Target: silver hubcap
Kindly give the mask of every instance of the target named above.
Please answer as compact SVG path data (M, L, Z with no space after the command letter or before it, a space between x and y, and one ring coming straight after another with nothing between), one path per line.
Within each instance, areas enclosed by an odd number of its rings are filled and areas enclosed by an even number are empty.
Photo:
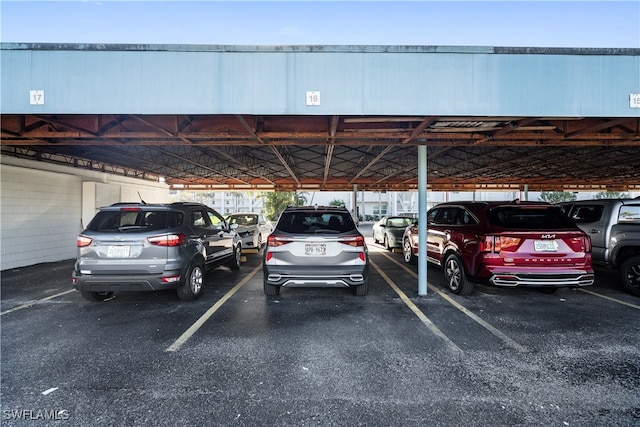
M202 271L199 267L195 267L192 272L190 278L190 285L191 291L195 294L199 293L202 287L203 281L203 276Z
M458 264L455 260L448 261L447 270L447 275L449 278L449 287L453 290L457 290L460 285L461 275L460 268Z
M409 242L405 240L404 245L404 257L406 262L409 262L411 258L411 247Z

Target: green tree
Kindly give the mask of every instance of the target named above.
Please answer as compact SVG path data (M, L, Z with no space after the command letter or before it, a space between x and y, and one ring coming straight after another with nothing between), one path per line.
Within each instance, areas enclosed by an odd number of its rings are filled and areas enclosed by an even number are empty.
M576 200L577 197L575 193L570 192L566 192L542 192L539 198L539 200L549 203L556 203Z
M337 199L333 199L329 204L329 206L346 206L346 204L343 200Z
M265 216L271 220L277 220L281 212L289 205L304 205L306 201L305 193L289 192L281 192L275 191L265 193L265 199L264 210Z
M598 199L610 199L625 198L629 198L629 194L625 193L617 192L600 192L596 194L595 198Z

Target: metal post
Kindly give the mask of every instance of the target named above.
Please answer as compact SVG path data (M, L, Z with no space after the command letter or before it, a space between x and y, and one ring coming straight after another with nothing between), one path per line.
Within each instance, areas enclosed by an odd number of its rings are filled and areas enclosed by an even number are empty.
M353 184L353 193L352 197L353 201L353 214L354 220L357 224L359 223L358 218L357 198L357 184Z
M427 295L427 204L427 147L421 144L418 148L418 222L419 240L418 273L418 295L423 296Z

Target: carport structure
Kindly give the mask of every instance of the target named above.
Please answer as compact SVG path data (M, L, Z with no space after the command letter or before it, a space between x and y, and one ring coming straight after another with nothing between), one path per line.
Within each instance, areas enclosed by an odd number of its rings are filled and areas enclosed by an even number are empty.
M640 53L640 49L587 49L403 46L228 46L2 44L2 154L164 182L176 189L325 191L418 189L419 146L426 147L427 189L462 191L481 190L640 191Z
M175 189L254 191L419 190L420 245L426 244L426 190L493 190L640 191L640 53L640 49L569 49L423 46L246 46L2 44L2 103L1 146L3 155L68 165L77 168L163 182ZM419 294L426 294L426 257L419 257Z

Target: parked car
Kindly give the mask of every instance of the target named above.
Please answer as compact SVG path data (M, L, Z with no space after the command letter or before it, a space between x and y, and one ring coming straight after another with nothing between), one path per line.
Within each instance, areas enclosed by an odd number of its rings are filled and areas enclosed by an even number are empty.
M119 203L106 207L102 207L77 239L78 252L72 276L74 287L89 301L103 301L119 291L150 291L166 289L176 289L180 300L192 300L201 296L205 272L209 269L225 264L233 270L239 270L242 246L240 238L234 230L238 226L229 224L218 212L204 205L191 203L153 204L135 203Z
M591 261L591 244L589 236L574 224L557 206L544 203L527 202L452 202L437 205L427 212L427 261L443 267L448 288L455 294L469 294L473 288L473 282L486 281L496 286L511 287L539 287L552 293L559 287L579 287L593 284L594 276ZM406 229L403 239L403 254L406 262L415 262L418 252L418 228L415 224Z
M243 248L251 248L260 249L265 242L268 235L272 232L273 228L272 223L265 218L263 214L259 213L243 212L231 214L226 217L227 221L230 225L237 224L238 226L236 231L242 240Z
M561 204L562 208L577 225L591 237L593 250L592 255L593 263L602 265L619 270L621 283L628 292L640 297L640 199L635 199L603 199L566 202Z
M356 295L363 296L368 294L369 258L364 236L359 232L349 211L345 207L325 206L292 206L286 208L281 214L273 232L268 236L263 258L264 294L271 296L279 295L281 287L353 287Z
M408 217L398 216L383 216L381 219L373 224L372 232L374 244L382 242L383 246L388 250L392 250L394 248L402 248L402 239L405 229L412 224L412 219Z

